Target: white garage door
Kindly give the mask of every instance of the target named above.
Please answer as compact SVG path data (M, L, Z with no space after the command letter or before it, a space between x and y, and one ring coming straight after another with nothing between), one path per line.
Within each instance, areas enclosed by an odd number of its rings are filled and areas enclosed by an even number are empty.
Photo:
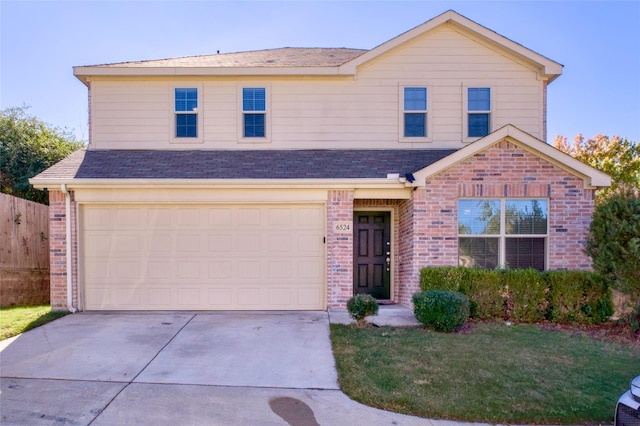
M124 205L102 206L85 205L81 209L81 241L85 310L316 310L325 308L324 271L324 207L320 205L270 205L204 206Z

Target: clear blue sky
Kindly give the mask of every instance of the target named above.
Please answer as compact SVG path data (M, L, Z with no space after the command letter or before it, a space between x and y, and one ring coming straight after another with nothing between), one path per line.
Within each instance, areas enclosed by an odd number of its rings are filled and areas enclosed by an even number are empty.
M640 141L640 1L464 1L257 1L58 1L0 0L0 108L29 105L31 114L52 125L74 131L80 139L87 139L87 89L72 73L72 66L161 58L284 47L346 47L370 49L450 9L454 10L488 28L564 65L563 75L548 87L548 140L559 134L572 137L579 133L589 137L599 133L624 136L635 141Z

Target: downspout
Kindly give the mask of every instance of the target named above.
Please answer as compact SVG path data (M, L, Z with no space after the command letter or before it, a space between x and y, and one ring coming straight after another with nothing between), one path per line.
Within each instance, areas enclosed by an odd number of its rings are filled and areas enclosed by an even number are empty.
M66 229L66 264L67 286L67 308L71 313L75 313L76 309L73 307L72 278L72 263L71 222L71 196L67 188L65 183L61 183L61 191L65 196L65 207Z

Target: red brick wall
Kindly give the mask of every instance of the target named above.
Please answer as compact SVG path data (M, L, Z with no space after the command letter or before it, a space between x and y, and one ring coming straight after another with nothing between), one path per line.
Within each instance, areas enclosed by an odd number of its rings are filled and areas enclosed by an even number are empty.
M346 303L353 293L353 233L334 233L334 224L341 221L353 223L353 204L354 192L337 190L329 191L327 203L327 299L328 307L345 307Z
M417 227L415 242L415 257L418 267L428 266L457 265L457 197L549 197L549 208L548 269L590 269L590 259L582 252L594 205L594 190L584 189L582 180L526 151L513 143L502 141L426 181L427 204L420 206L425 212ZM417 213L414 199L414 216Z
M67 310L67 265L66 226L66 216L65 195L59 191L49 191L49 200L50 204L49 208L50 224L49 228L50 254L50 277L51 307L55 310ZM73 305L77 308L77 297L78 293L77 285L78 281L77 276L77 234L75 201L72 201L71 206L72 252L73 266L72 265L73 289Z

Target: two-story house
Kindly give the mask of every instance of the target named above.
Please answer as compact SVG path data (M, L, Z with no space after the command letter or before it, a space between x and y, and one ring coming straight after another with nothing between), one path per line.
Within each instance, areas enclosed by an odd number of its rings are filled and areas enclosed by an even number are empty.
M450 10L370 50L335 48L289 48L76 67L73 74L89 88L90 145L32 179L34 186L50 190L51 298L53 307L86 310L320 310L343 306L354 293L369 293L381 300L410 305L412 294L419 290L419 271L423 266L464 265L492 268L590 269L590 260L583 252L584 237L592 217L595 189L611 184L609 177L546 144L546 86L561 75L563 66Z

